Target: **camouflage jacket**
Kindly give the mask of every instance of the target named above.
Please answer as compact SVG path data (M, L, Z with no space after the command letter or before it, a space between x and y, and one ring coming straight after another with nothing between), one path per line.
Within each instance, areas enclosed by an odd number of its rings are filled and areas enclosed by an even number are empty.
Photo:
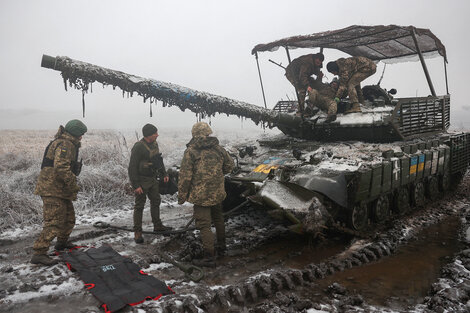
M130 182L133 188L136 189L139 187L148 188L152 185L158 183L157 178L167 175L165 168L162 161L160 168L153 164L152 165L151 159L155 156L160 154L158 144L157 142L147 143L144 138L135 143L131 151L130 162L129 161L128 171Z
M42 167L39 176L34 193L41 196L48 196L71 200L76 200L79 189L77 182L76 176L72 171L73 164L77 161L80 144L79 139L64 131L63 126L60 126L55 138L46 149L44 157L51 161L49 165Z
M299 57L293 60L286 68L286 75L294 78L300 86L307 87L309 84L309 79L312 74L319 75L320 71L320 67L315 66L314 62L314 58L317 54L308 54Z
M179 173L178 190L178 202L183 203L187 201L196 205L205 206L212 206L220 203L225 199L226 195L224 184L224 175L230 173L234 166L234 162L226 150L220 146L217 138L213 137L193 137L191 141L187 144L187 149L185 150Z
M321 95L332 99L334 98L336 94L336 90L329 84L328 83L324 83L318 80L311 80L311 84L310 85L312 88L317 90L320 94Z
M348 88L348 83L353 74L362 70L371 68L376 66L375 65L372 60L361 56L356 57L341 58L336 61L339 68L339 87L336 93L336 97L342 97L342 96Z

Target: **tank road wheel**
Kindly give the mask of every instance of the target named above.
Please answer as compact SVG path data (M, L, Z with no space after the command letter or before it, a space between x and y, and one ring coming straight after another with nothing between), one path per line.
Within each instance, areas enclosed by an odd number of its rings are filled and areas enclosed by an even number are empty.
M361 204L356 204L351 211L349 216L350 226L355 230L362 230L367 226L368 220L368 209L366 204L364 203L359 203Z
M418 182L414 184L412 194L413 205L416 207L420 207L424 205L425 201L425 190L424 185L422 182Z
M372 215L375 222L380 223L385 221L389 218L390 214L390 202L388 196L384 195L381 195L374 203L372 209Z
M433 176L429 178L426 184L426 194L427 198L431 200L435 200L438 198L439 194L439 183L437 178Z
M450 173L449 175L448 171L445 171L444 175L440 176L439 181L439 187L442 192L448 191L450 188L451 182L450 177Z
M407 187L403 187L397 190L394 200L394 208L396 212L396 213L401 214L405 213L409 210L410 206L409 196L409 192Z

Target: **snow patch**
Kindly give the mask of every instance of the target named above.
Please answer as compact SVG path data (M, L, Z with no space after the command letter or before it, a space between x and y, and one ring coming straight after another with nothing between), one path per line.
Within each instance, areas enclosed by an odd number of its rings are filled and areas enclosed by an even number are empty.
M22 302L26 302L32 299L52 295L69 295L83 290L83 283L75 278L71 277L66 281L58 285L54 284L46 285L41 286L38 291L32 292L34 291L22 292L16 291L15 293L4 298L4 301L7 303L13 302L17 303Z

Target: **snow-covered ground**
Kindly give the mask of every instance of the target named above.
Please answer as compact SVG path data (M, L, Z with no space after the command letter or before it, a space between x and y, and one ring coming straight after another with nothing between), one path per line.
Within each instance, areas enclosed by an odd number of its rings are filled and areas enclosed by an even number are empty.
M56 132L52 131L0 131L0 309L9 308L11 312L100 312L97 301L83 287L83 282L62 263L49 268L29 264L33 243L42 228L42 210L40 197L32 195L38 174L44 148ZM84 166L78 180L82 189L75 204L77 223L72 235L81 245L96 246L109 243L122 255L130 256L148 273L165 281L168 285L177 290L181 299L189 298L200 301L207 295L202 283L190 282L181 278L181 273L171 264L160 261L149 264L145 260L153 257L154 252L134 243L131 232L100 233L93 237L81 236L94 230L93 223L100 221L129 227L132 223L132 208L134 199L128 185L127 166L131 147L137 139L134 131L101 131L91 130L84 137L81 150ZM317 166L356 170L367 155L367 162L379 161L383 150L397 150L396 145L365 145L358 143L312 146L304 158L316 157L321 161ZM190 138L190 130L161 129L158 140L167 168L179 165L186 145ZM275 130L260 130L214 131L221 143L232 153L237 153L237 146L255 144L257 139L266 139L273 136L281 140L286 137ZM192 205L178 205L174 196L163 196L161 212L164 223L174 227L183 227L192 217ZM148 302L123 310L127 312L161 312L163 300ZM459 259L450 265L452 271L460 271L458 283L468 282L469 273L462 262L467 262L470 253L464 252L465 259ZM310 313L330 312L338 310L334 305L319 305L304 311ZM442 279L435 288L451 294L452 281ZM365 311L376 312L396 312L390 309L364 306L355 312ZM155 245L166 239L156 236L146 236L146 240ZM144 228L150 229L150 215L147 208L144 212ZM260 161L268 148L258 146L257 153ZM214 291L224 288L225 284L222 280L220 284L212 285L208 289ZM409 308L409 312L428 312L424 306ZM266 274L263 270L253 275L254 280ZM259 225L258 232L270 230L263 225ZM362 247L359 241L349 249L358 249ZM68 305L61 305L66 297ZM370 158L371 153L377 157Z

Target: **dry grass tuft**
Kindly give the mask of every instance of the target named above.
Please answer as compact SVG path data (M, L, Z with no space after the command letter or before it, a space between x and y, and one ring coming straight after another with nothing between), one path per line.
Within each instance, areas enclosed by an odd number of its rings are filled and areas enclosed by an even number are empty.
M55 131L0 131L0 226L3 230L19 228L28 225L40 225L42 221L42 202L40 197L33 194L40 168L43 152L48 143L54 137ZM84 165L78 180L81 190L74 206L78 215L91 213L91 215L132 205L134 198L128 193L129 188L127 172L127 166L129 158L129 149L124 135L111 131L90 131L84 138L80 152Z

